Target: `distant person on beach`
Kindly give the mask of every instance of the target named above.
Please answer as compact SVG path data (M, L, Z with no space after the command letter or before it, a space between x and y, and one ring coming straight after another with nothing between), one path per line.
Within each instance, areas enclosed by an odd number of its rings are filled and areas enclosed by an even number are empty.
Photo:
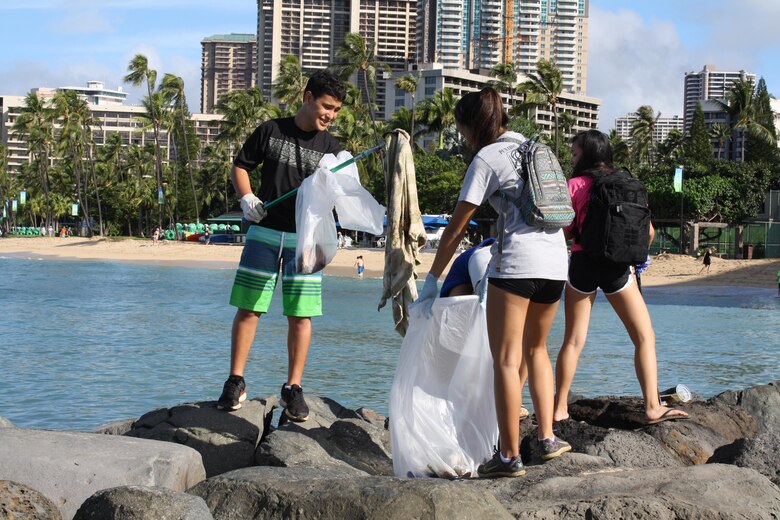
M556 389L554 419L560 421L569 419L568 396L574 377L578 360L586 341L592 307L599 286L623 323L635 347L634 362L645 404L645 420L650 424L666 420L688 418L685 412L663 406L659 403L655 335L648 310L635 279L632 266L620 264L601 264L591 259L575 237L580 236L588 209L594 176L613 173L612 156L608 136L596 130L587 130L575 135L571 144L573 172L569 187L576 218L565 231L567 238L574 238L565 293L565 327L564 340L556 362ZM652 242L654 230L651 224L648 243Z
M711 248L707 248L704 255L703 260L703 265L701 269L698 274L700 274L706 269L707 274L709 274L711 262Z
M476 245L463 252L454 260L442 285L440 292L440 297L450 297L470 295L475 294L478 290L488 269L492 254L490 246L496 241L492 237L481 241ZM527 365L522 358L520 370L520 388L524 386L527 379ZM522 394L521 392L520 407L520 420L529 416L529 411L522 404Z
M309 415L301 384L312 333L311 317L322 315L321 287L322 273L303 275L296 273L295 256L296 244L295 195L266 211L262 201L271 201L300 186L305 177L313 173L324 154L338 154L342 149L339 142L326 131L338 114L346 93L345 85L330 72L322 70L312 74L306 85L301 106L293 117L270 120L260 125L246 141L234 161L231 176L245 219L250 222L245 244L231 294L230 303L237 308L232 328L230 372L217 405L220 410L237 410L246 398L245 365L254 340L260 316L267 312L281 271L283 303L283 310L288 322L288 368L286 382L282 385L280 403L286 416L293 421L306 421ZM253 193L249 172L261 165L259 197Z
M567 254L563 231L532 228L526 224L518 206L507 202L507 198L518 198L524 184L520 175L522 165L517 143L526 140L521 134L507 130L508 117L499 94L492 86L478 92L468 93L459 100L455 108L456 125L474 156L468 167L454 212L441 237L435 257L416 305L429 315L438 293L438 280L462 240L474 211L487 200L500 215L497 241L492 247L493 256L490 263L486 301L487 326L493 363L496 414L498 419L500 446L492 458L478 467L480 477L516 477L525 474L519 451L520 438L521 362L524 356L527 360L531 393L538 422L538 441L543 460L553 459L572 448L553 434L553 377L546 342L566 280Z
M362 279L364 273L365 265L362 255L358 255L356 260L353 266L358 268L357 269L357 276Z
M204 243L207 245L211 244L210 243L211 235L211 231L209 226L204 227Z
M778 292L778 297L780 297L780 269L777 273Z

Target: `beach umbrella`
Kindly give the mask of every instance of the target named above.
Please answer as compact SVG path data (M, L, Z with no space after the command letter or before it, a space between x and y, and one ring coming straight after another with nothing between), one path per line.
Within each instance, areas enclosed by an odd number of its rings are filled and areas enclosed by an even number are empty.
M239 226L234 224L235 225L232 225L230 229L235 232L239 232L240 231L240 227Z

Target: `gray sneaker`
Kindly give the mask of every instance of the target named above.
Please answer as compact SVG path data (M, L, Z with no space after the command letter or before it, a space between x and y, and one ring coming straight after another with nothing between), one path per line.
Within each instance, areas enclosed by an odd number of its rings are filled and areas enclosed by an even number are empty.
M567 452L571 450L571 445L565 441L555 436L551 439L539 440L539 448L542 455L542 460L547 461L559 456L563 453Z
M520 456L513 457L509 462L503 462L499 451L496 452L493 457L486 463L479 465L478 469L478 473L481 478L512 477L524 476L525 472Z

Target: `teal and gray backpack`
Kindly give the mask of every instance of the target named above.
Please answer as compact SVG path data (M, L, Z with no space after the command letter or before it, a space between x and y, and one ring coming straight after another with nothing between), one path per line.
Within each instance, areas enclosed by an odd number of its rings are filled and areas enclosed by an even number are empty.
M558 229L568 226L574 218L574 211L568 189L567 181L557 158L549 146L538 142L537 137L526 141L505 137L498 140L500 142L514 142L518 144L518 152L522 162L521 175L525 185L517 198L501 191L501 196L508 199L519 208L525 223L531 226L549 229Z

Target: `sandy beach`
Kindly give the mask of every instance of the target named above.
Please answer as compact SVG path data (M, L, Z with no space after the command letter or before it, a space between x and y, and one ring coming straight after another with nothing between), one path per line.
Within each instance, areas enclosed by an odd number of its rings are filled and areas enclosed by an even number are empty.
M48 237L10 238L2 237L0 241L0 256L23 258L49 258L83 260L121 261L163 265L174 265L213 268L233 268L237 266L243 248L239 245L226 245L163 241L155 245L150 239L106 238L64 238ZM651 267L642 277L643 284L648 286L678 284L777 288L777 273L780 268L780 259L732 260L713 258L709 274L698 274L702 267L701 259L680 255L663 254L653 257ZM339 250L334 260L325 270L325 274L336 276L356 276L355 260L358 255L362 255L366 265L365 277L382 278L384 266L384 250L349 248ZM420 277L424 277L431 265L436 251L423 251L417 272Z

